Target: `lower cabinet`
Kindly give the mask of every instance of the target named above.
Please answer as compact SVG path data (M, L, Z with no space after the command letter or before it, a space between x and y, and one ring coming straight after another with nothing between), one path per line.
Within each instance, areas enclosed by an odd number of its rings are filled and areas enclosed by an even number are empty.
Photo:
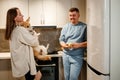
M10 59L4 59L2 60L1 58L0 63L0 80L15 80L12 75L11 66L11 64ZM58 80L64 80L64 71L62 62L62 58L60 57L58 60L58 64L59 72L58 70L59 74L58 72L59 76L58 74L59 78ZM84 60L83 66L81 72L79 76L79 80L87 80L87 66L85 61ZM44 68L42 69L50 69L46 67ZM53 72L55 70L52 70L54 67L50 70ZM47 79L42 79L45 80ZM45 76L45 75L44 74L44 76ZM52 80L52 79L51 78L51 80ZM53 80L54 80L54 79L53 78Z
M12 76L11 66L10 59L1 59L0 62L0 80L15 80Z

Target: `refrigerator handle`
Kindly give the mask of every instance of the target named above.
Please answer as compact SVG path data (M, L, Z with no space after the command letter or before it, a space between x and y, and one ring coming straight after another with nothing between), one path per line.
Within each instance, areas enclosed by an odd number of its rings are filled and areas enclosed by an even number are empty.
M95 73L98 75L110 76L110 73L106 74L103 73L95 69L87 63L88 67Z

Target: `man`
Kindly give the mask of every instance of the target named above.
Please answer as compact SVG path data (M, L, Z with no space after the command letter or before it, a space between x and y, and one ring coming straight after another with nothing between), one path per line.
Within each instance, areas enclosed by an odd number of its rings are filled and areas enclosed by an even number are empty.
M63 58L64 74L65 80L78 80L78 79L81 69L83 62L83 57L85 50L87 46L87 32L86 34L87 25L84 23L79 21L80 14L79 13L79 9L77 8L71 8L69 11L69 18L70 22L65 25L62 29L61 34L59 39L60 43L61 47L62 46L64 54L63 53Z

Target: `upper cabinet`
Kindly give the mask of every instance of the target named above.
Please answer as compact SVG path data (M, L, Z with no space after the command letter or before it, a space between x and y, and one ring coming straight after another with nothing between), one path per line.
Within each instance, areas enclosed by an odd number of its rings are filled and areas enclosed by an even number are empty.
M20 8L20 9L26 19L27 15L28 17L28 0L0 0L0 28L5 28L6 22L6 18L7 10L13 7L17 7Z
M56 5L56 0L29 0L29 15L31 18L31 25L35 25L33 26L38 25L56 25L56 15L57 17L56 10L57 10Z
M68 11L71 6L71 0L57 0L57 4L56 5L57 9L56 12L57 16L56 17L56 23L57 21L56 25L57 23L57 27L61 27L67 23L68 21Z
M27 19L27 17L30 17L30 20L31 26L49 25L56 25L57 27L61 27L69 21L68 18L68 10L72 7L76 7L80 9L80 15L81 13L80 20L81 21L85 22L86 10L86 3L85 1L87 0L12 0L12 3L11 0L0 0L0 11L1 9L0 16L0 28L3 27L5 27L6 17L6 13L8 9L12 7L16 7L20 8L20 9L24 16L24 19Z
M85 17L86 19L85 15L86 17L86 0L29 0L29 15L31 18L31 24L32 26L35 25L33 26L38 25L57 25L57 27L61 27L69 21L68 18L68 10L72 7L76 7L80 9L80 15L81 13L80 21L86 22L84 21L86 21Z

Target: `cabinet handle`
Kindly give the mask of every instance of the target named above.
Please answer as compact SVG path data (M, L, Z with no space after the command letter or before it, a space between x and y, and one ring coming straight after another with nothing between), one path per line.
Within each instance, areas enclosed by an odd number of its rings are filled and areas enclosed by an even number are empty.
M46 65L40 65L36 64L36 66L40 67L43 66L48 67L52 67L56 66L56 64L52 64Z

